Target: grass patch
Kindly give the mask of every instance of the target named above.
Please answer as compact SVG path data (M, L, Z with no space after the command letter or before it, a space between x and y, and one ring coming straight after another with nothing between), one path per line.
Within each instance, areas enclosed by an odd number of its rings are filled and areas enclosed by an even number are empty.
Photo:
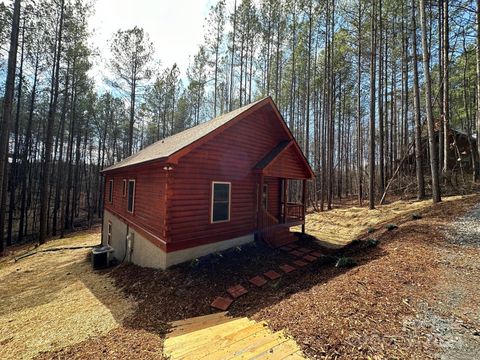
M358 265L358 263L355 259L348 257L342 257L338 259L335 265L335 267L340 268L349 268L354 267Z
M389 231L391 231L396 229L399 227L395 224L391 223L387 224L386 223L385 228Z
M377 239L369 238L365 241L365 246L368 248L372 248L378 246L379 242Z

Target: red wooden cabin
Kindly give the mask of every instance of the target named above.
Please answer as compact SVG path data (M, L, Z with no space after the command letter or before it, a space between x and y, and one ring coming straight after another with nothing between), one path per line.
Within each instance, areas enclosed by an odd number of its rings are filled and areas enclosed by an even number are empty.
M304 224L306 180L315 175L273 101L268 97L157 142L103 171L105 179L105 204L103 230L103 242L112 245L116 259L130 261L141 266L163 268L208 254L246 243L260 238L273 246L278 246L295 240L289 228L294 225ZM288 202L287 187L294 180L303 180L303 199L301 203Z

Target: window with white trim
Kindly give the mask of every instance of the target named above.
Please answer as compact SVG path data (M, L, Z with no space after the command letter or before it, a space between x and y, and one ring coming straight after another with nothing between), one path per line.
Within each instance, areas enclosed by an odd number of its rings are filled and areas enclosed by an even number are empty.
M212 184L211 214L211 222L214 223L221 222L225 222L230 220L230 213L231 191L231 182L218 182L214 181Z
M113 201L113 179L109 180L109 186L108 199L109 203L112 203Z
M134 211L135 193L135 181L134 179L130 179L128 182L128 190L127 197L128 195L127 202L127 211L131 213L135 212Z

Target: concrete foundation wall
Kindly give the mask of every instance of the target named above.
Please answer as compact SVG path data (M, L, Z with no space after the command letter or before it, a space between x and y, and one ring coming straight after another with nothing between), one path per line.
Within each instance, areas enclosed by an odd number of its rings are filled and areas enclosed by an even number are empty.
M119 261L125 260L127 262L131 262L137 265L144 267L165 269L170 266L198 258L212 253L221 251L248 243L254 241L254 233L232 239L214 243L199 246L187 249L166 253L132 228L129 228L131 251L128 247L127 236L127 225L121 220L105 209L104 214L104 244L107 244L108 234L108 223L112 223L112 236L110 245L114 248L113 256ZM127 256L124 255L127 251Z
M105 246L108 242L108 223L110 222L112 225L112 232L111 241L110 245L114 248L113 256L121 262L124 257L125 253L126 243L127 225L122 221L110 212L105 210L104 213L103 236L103 243Z
M167 267L184 262L191 260L213 253L225 250L234 247L242 245L254 241L254 233L233 239L213 243L182 250L167 253L167 261L166 263Z

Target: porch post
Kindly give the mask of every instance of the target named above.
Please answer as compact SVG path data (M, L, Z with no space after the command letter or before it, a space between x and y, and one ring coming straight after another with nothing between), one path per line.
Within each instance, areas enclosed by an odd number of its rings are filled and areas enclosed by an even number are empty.
M302 208L303 216L302 214L303 219L302 230L302 234L305 234L305 223L306 205L306 200L307 180L305 179L303 179L302 184Z
M257 207L258 211L257 216L257 228L260 230L263 226L262 222L263 216L263 195L264 177L263 173L259 173L259 186L257 200Z
M286 219L287 205L288 201L287 200L287 192L288 180L285 178L282 179L283 187L283 210L282 219L284 224L286 223Z

